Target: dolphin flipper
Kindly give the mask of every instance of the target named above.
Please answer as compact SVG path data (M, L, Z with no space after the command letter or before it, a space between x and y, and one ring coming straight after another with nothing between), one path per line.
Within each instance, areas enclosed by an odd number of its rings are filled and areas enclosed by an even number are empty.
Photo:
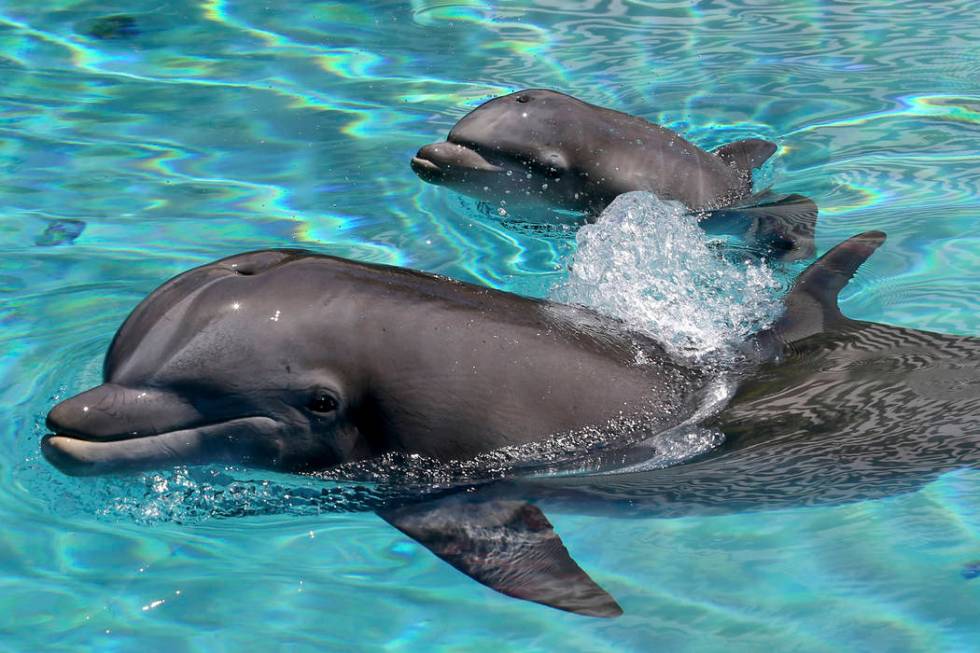
M437 556L475 580L503 594L578 614L599 617L616 617L623 613L615 600L588 576L571 557L550 523L541 511L530 503L514 500L488 500L468 495L456 495L381 511L379 516L427 548Z
M815 253L814 234L818 211L816 204L807 197L796 194L780 197L767 191L754 197L758 204L721 209L710 212L700 223L709 232L742 235L748 240L754 240L770 248L776 257L788 261L810 258Z
M886 236L882 231L868 231L852 237L834 247L806 269L797 279L784 300L785 312L770 330L784 343L789 344L819 333L843 326L849 321L839 310L837 299L839 292L846 286L857 270L885 240Z

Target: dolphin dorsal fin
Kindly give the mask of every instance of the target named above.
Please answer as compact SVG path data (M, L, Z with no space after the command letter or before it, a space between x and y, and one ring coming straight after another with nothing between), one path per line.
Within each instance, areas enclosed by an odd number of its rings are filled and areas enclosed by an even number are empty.
M797 279L784 299L785 311L782 317L773 325L772 330L783 343L789 344L831 329L847 320L840 311L837 302L839 292L846 286L858 269L885 240L886 235L879 231L868 231L852 237L834 247L806 269Z
M750 174L753 169L759 167L774 154L778 147L775 143L761 139L753 138L732 142L715 149L713 153L721 159L728 165L740 171Z
M571 557L550 523L538 508L524 501L483 499L472 495L455 494L441 498L377 512L383 519L471 578L503 594L578 614L599 617L617 617L623 611L615 600L588 576Z

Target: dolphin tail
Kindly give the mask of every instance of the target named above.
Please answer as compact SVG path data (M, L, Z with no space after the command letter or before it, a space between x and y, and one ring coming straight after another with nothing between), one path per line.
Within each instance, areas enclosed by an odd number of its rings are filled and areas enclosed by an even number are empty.
M818 211L815 203L801 195L778 196L767 190L751 196L735 207L730 207L711 212L704 225L711 230L713 224L721 225L724 232L733 233L732 224L744 225L747 220L749 226L736 229L735 233L744 232L772 250L776 257L785 260L798 260L812 257L815 250L813 240ZM753 179L752 171L767 161L779 148L774 142L754 138L732 142L717 148L713 153L730 167L736 170L744 181L746 194L751 193Z
M774 154L778 147L775 143L761 139L753 138L728 143L714 150L714 154L728 165L743 174L749 188L751 188L752 180L752 170L759 167Z
M816 204L807 197L796 194L781 196L768 191L753 196L743 205L710 211L701 222L702 227L712 233L731 233L758 242L766 247L779 259L789 261L810 258L815 253L814 235L818 212Z
M615 600L588 576L571 557L550 523L538 508L527 502L512 500L482 499L473 495L455 494L430 501L379 511L379 516L457 569L480 583L506 595L578 614L599 617L616 617L623 613Z
M846 286L857 270L886 239L886 234L880 231L868 231L852 237L834 247L806 269L797 279L784 300L785 312L770 330L785 344L791 344L812 335L842 327L850 321L840 312L837 300L839 292Z

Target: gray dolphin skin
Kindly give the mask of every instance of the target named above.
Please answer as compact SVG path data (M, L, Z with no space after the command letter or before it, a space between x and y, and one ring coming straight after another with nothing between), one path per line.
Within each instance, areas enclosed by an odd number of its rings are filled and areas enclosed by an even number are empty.
M504 594L587 616L612 617L623 612L615 600L576 564L540 508L663 516L776 508L803 504L850 501L913 490L943 472L976 464L980 451L980 340L849 320L837 309L837 294L885 238L873 231L839 244L803 272L787 296L784 317L745 346L747 362L735 375L736 392L724 408L700 416L713 374L667 355L658 344L588 310L552 304L405 269L359 263L297 250L271 250L238 255L186 272L158 288L135 309L115 336L105 359L103 384L53 407L41 448L48 461L68 474L101 474L184 464L219 462L297 472L314 472L396 451L444 461L463 460L499 449L634 420L651 436L694 421L726 435L721 447L675 467L637 471L630 461L645 455L643 440L601 453L617 460L585 474L519 476L459 483L406 495L376 508L382 518L470 577Z
M676 200L705 215L702 226L711 231L744 233L772 248L785 259L807 258L814 254L813 235L818 207L801 195L781 196L768 192L752 195L752 170L761 165L778 149L774 143L759 139L737 141L708 152L692 144L673 131L635 116L597 106L552 90L528 89L490 100L466 115L452 128L446 140L423 146L411 160L411 168L422 180L513 210L545 207L577 211L596 216L619 195L631 191L651 191L663 200Z

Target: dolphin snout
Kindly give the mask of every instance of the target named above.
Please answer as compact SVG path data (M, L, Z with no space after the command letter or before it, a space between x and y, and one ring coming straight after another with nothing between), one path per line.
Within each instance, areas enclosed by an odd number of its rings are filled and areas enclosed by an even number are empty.
M420 148L411 161L411 168L417 175L425 181L431 183L436 183L441 176L442 171L436 161L440 157L439 144L430 144Z
M429 183L438 183L446 180L451 173L463 174L470 172L490 172L495 173L504 172L503 168L490 162L481 154L471 147L450 141L442 141L421 147L411 162L411 166L418 176Z
M110 383L105 383L57 404L48 414L46 424L50 432L92 441L107 441L140 437L187 427L201 420L201 416L192 406L173 394L152 389L130 388Z

